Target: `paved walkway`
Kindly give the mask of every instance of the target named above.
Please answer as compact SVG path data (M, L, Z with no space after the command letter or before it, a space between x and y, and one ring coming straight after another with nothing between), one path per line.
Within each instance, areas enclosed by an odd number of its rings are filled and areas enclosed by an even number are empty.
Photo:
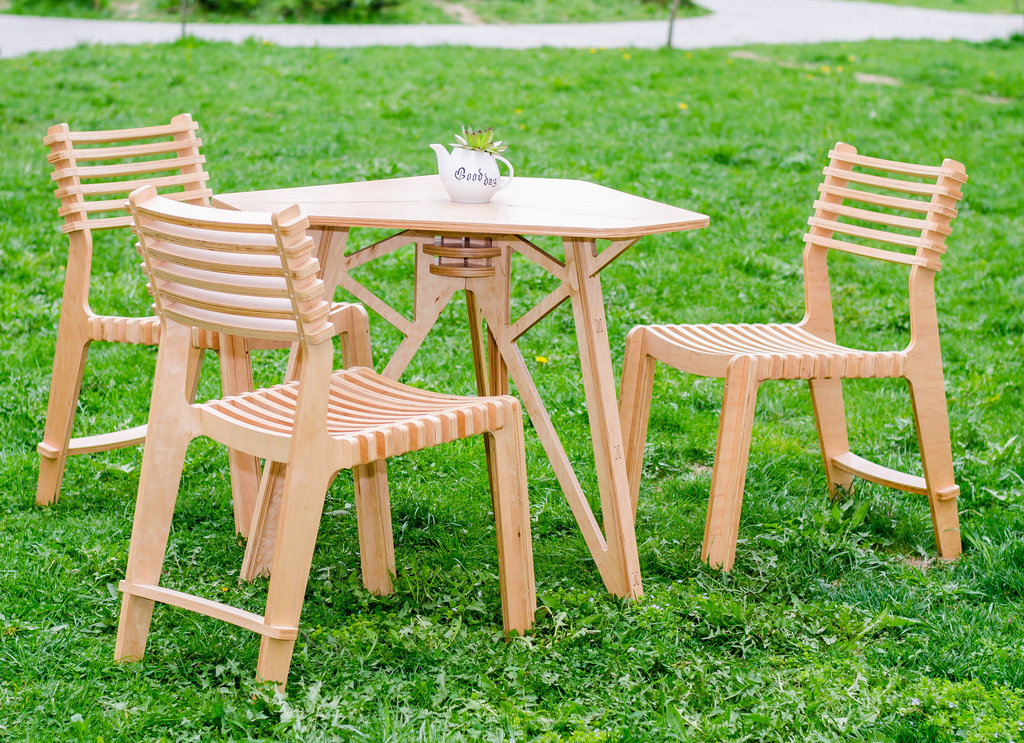
M699 0L712 14L675 22L674 47L688 49L767 43L805 43L878 39L954 39L981 41L1006 37L1024 31L1024 19L1019 15L959 13L845 0ZM188 33L202 39L237 42L254 37L284 46L358 47L376 45L458 45L519 49L547 46L577 48L600 47L656 48L665 45L668 24L664 20L615 23L504 25L324 25L188 24ZM181 24L29 17L4 14L0 16L0 56L9 57L33 52L66 48L82 43L122 43L169 42L181 37Z

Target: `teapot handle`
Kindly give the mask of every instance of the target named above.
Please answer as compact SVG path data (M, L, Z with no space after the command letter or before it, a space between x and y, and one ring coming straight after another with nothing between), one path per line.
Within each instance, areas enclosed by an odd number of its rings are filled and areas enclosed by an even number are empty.
M509 185L514 177L514 170L512 165L508 160L501 156L495 155L495 159L504 163L509 171L509 175L506 177L500 177L501 182L497 190L501 190Z

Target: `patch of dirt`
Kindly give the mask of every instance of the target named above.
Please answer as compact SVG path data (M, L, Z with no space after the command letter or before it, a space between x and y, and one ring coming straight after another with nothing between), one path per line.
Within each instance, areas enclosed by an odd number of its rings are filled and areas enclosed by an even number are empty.
M730 53L730 57L756 62L772 64L782 68L804 70L815 72L822 68L818 65L807 63L801 63L775 59L744 50L738 50ZM854 76L858 83L877 84L895 86L901 85L902 81L896 78L886 76L855 72Z
M470 8L460 3L452 2L447 2L443 0L435 0L435 4L447 15L457 22L468 25L483 25L484 21Z
M865 83L895 86L901 85L902 83L899 79L887 76L877 75L865 73L855 73L855 78L858 82Z
M935 560L925 557L920 557L900 556L899 561L912 568L924 572L930 568Z

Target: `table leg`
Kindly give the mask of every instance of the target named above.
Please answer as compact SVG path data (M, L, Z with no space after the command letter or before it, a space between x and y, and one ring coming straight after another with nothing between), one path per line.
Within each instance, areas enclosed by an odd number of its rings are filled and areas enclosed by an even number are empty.
M610 558L606 580L615 595L635 597L642 595L642 584L627 473L601 283L593 264L596 254L594 240L565 239L566 268L569 272L570 295L574 316L598 480L606 541Z
M601 501L604 530L599 526L512 334L508 313L509 301L508 262L503 260L494 277L470 279L467 284L475 291L501 360L515 384L608 590L617 596L636 597L642 596L642 585L616 395L600 280L592 240L566 239L565 247L568 293L573 309Z

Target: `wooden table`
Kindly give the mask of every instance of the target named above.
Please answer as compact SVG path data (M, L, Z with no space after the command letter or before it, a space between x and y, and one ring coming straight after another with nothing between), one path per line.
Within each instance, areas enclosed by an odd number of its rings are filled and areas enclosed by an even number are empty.
M318 251L326 285L343 287L406 336L383 371L386 376L399 378L455 293L464 290L469 309L474 366L479 394L506 394L511 376L608 590L619 596L640 597L642 586L601 283L600 272L644 235L697 229L709 225L707 216L589 183L572 180L517 177L488 204L463 204L450 202L437 175L220 195L214 198L215 205L242 210L275 211L296 203L307 214L318 238ZM598 523L516 343L530 328L568 299L572 306L593 444L604 531ZM409 320L352 277L350 271L412 243L416 245L414 317ZM511 259L515 252L558 279L558 286L519 318L510 317ZM399 233L346 255L346 242L351 227L388 228ZM556 258L523 236L557 236L563 239L564 260ZM597 239L612 241L599 251Z

